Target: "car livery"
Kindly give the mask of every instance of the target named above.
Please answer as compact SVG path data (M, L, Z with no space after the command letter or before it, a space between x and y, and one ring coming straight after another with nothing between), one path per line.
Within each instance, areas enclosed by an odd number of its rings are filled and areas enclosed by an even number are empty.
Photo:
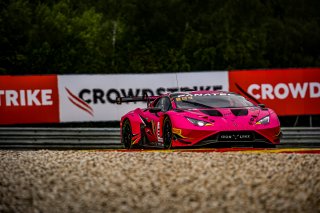
M261 145L273 147L280 142L281 133L279 120L275 112L271 109L265 108L263 104L256 105L238 94L230 92L218 91L192 91L190 92L182 92L170 93L159 96L147 97L127 97L117 99L117 103L128 102L144 101L148 102L145 109L138 108L129 112L122 117L120 122L121 134L121 143L128 149L134 148L155 147L168 149L172 148L206 146L214 145L249 146Z

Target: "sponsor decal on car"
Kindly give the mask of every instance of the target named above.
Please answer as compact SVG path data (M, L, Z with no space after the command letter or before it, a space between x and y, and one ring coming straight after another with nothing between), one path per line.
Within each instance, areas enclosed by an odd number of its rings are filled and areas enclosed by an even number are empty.
M253 134L251 133L221 133L219 136L219 140L222 141L249 141L253 140Z

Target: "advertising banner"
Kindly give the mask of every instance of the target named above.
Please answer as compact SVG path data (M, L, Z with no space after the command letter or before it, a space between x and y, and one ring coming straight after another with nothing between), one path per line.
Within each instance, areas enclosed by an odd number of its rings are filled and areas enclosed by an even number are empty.
M235 70L229 72L229 87L230 91L236 92L247 97L249 99L257 103L263 103L268 107L274 109L278 115L309 115L320 114L320 68L303 68L299 69L284 69L262 70Z
M257 103L262 103L276 111L279 116L296 115L311 115L320 114L320 68L303 68L299 69L246 70L218 71L180 73L125 74L83 75L64 75L14 76L0 76L0 125L15 124L49 123L68 122L105 121L119 121L122 115L138 107L145 108L146 102L116 104L116 97L141 96L145 93L150 96L160 95L167 92L176 92L188 89L201 90L217 90L232 91L240 94Z
M57 83L57 75L49 75L47 76L0 76L0 124L12 124L35 123L55 123L59 122L59 101Z
M138 107L145 108L147 103L124 103L118 106L115 102L117 97L141 96L146 92L149 96L160 95L167 92L174 92L183 90L187 88L198 90L228 90L228 71L214 71L210 72L176 73L152 74L127 74L105 75L59 75L58 78L60 101L60 122L92 121L115 121L120 120L121 116L130 111Z

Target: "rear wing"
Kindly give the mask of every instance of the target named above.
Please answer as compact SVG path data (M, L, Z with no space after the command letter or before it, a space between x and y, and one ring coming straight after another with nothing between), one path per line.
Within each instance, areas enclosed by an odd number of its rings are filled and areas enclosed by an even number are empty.
M120 105L120 104L124 103L135 102L148 102L149 105L150 101L152 101L159 97L160 96L149 96L146 94L143 96L127 97L117 97L116 99L116 103Z

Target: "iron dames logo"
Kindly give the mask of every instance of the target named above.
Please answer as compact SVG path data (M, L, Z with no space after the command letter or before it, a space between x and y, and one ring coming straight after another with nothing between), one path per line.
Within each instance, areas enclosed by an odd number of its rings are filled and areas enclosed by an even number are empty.
M94 112L91 106L87 103L72 93L69 89L65 87L65 89L67 92L69 101L77 107L85 112L89 114L93 117L94 116Z
M249 141L253 140L253 135L250 133L223 133L219 135L219 140L222 141Z

